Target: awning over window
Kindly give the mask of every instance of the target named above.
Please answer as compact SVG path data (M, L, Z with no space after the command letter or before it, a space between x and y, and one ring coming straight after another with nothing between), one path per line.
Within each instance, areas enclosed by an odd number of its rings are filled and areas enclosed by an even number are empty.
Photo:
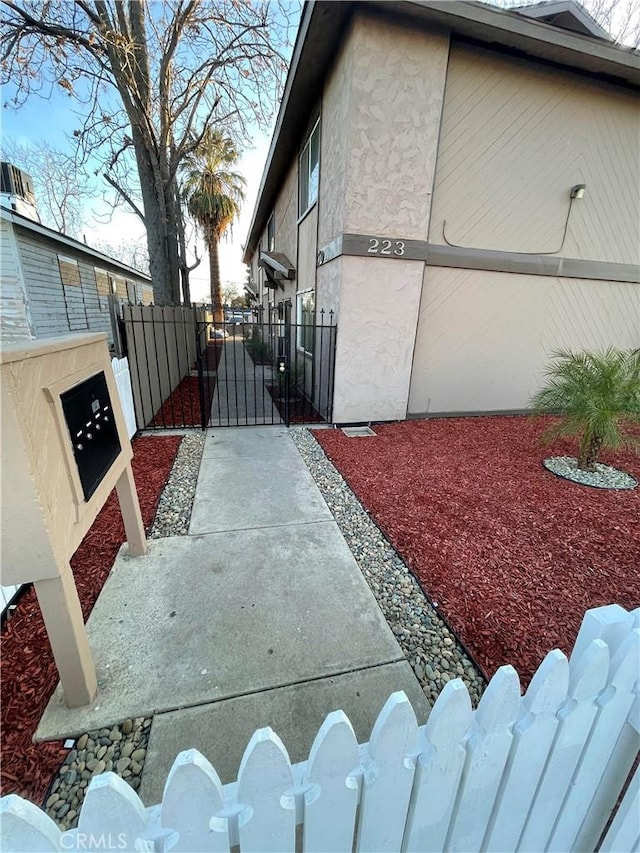
M262 251L258 262L259 266L265 269L267 281L266 286L274 289L278 287L284 289L283 280L295 280L295 267L283 253Z

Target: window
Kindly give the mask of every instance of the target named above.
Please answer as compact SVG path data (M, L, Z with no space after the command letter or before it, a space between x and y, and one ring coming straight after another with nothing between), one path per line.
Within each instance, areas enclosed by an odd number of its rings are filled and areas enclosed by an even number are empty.
M297 348L308 354L312 354L314 349L314 329L315 307L315 290L297 293Z
M272 213L269 219L267 226L267 251L271 252L275 250L275 229L274 214Z
M119 276L111 276L111 285L113 294L117 295L120 299L127 300L128 296L126 284L125 280Z
M58 255L58 261L61 280L64 287L73 286L81 287L81 282L78 262L74 259L73 259Z
M307 211L317 200L319 182L320 124L318 120L300 156L299 163L299 212L300 216L304 215Z
M107 297L110 293L108 273L104 270L98 268L94 268L97 292L99 296Z

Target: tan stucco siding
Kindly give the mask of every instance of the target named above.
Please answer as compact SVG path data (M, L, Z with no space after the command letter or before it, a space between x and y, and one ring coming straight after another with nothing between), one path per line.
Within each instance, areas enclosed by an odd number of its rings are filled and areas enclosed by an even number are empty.
M315 288L316 280L316 258L318 208L316 204L300 223L298 233L298 254L297 287L299 291Z
M297 182L298 178L297 157L292 163L275 205L274 217L275 221L275 251L284 253L295 266L296 261L297 219ZM266 249L266 229L263 243Z
M544 369L553 350L560 348L579 350L600 349L610 346L629 348L640 347L640 285L446 268L426 267L413 366L408 410L410 414L511 410L527 408L531 396L540 386Z
M340 422L401 419L406 416L412 356L422 280L423 263L415 261L394 261L344 256L340 259L342 277L337 342L333 421ZM391 264L395 274L390 274Z
M342 268L343 264L343 258L338 258L331 263L318 267L316 273L317 288L316 297L316 308L319 313L323 308L328 318L324 322L329 322L329 312L334 311L334 321L337 320L340 302L340 295L343 272Z
M323 93L321 115L320 157L319 205L321 212L318 233L319 245L324 245L344 231L344 206L349 145L349 125L351 118L351 78L353 71L353 51L348 48L349 42L347 38L332 69Z
M461 246L517 252L553 253L560 248L572 185L586 183L585 198L574 202L561 255L565 257L626 263L640 262L640 99L634 93L568 73L474 48L453 44L450 56L430 229L430 241L443 244L443 221L448 241Z
M438 133L449 45L448 36L427 34L375 18L356 17L350 48L352 55L352 72L349 111L349 135L346 153L346 186L343 231L423 240L427 237Z

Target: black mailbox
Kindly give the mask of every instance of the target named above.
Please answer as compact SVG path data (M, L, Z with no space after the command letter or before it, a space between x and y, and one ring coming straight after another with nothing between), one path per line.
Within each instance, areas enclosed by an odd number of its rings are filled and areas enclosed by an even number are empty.
M85 500L89 500L121 451L121 447L104 372L100 372L60 395L62 407L69 432Z

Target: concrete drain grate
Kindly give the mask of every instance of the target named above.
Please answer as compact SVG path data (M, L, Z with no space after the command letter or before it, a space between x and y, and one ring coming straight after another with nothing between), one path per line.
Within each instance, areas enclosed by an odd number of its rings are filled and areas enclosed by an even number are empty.
M374 436L378 435L368 426L362 426L360 427L344 427L341 431L348 437L365 437Z

